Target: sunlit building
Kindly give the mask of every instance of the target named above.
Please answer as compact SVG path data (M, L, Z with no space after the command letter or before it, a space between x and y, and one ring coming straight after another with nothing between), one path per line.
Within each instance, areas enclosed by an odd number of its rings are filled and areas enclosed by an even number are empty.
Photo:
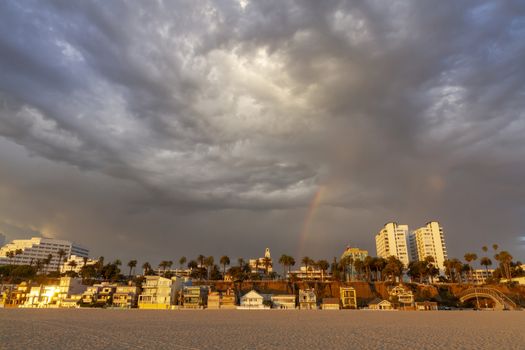
M138 302L138 307L141 309L168 309L175 304L177 291L181 290L183 286L183 280L179 278L174 277L170 279L158 276L145 276L145 280L142 285L142 292L139 297Z
M357 309L357 296L355 288L351 287L340 287L340 296L342 308L347 309Z
M410 233L409 237L409 241L411 260L416 261L422 261L429 256L434 259L434 266L440 269L441 273L445 271L444 261L447 260L447 251L442 228L437 221L430 221L425 226L421 227Z
M273 270L273 264L269 248L265 248L265 253L263 258L250 259L249 261L249 265L252 273L266 273L266 269L268 269L268 273L272 272ZM266 266L266 261L268 261L268 266Z
M35 265L37 261L45 261L51 254L51 261L44 267L48 271L58 270L64 258L68 259L72 254L81 257L88 257L89 250L81 246L70 241L47 238L39 237L34 237L30 239L20 240L14 240L0 248L0 265ZM7 257L9 252L15 252L21 250L21 254L16 254L12 259ZM64 250L64 255L60 259L59 251Z
M95 265L98 261L98 260L80 256L75 255L71 255L70 257L64 260L60 267L60 271L61 273L65 273L71 271L79 274L83 266Z
M395 222L389 222L375 235L377 256L386 259L391 256L398 258L407 268L409 260L407 237L409 230L408 225L400 225Z
M133 308L137 306L139 293L139 287L135 285L125 285L123 286L117 286L114 294L113 295L112 306L119 308Z
M346 270L346 277L345 275L346 280L352 280L356 273L355 268L353 262L359 260L364 261L368 255L368 251L354 247L347 246L345 250L341 256L341 260L346 259L348 264L346 265L348 266Z

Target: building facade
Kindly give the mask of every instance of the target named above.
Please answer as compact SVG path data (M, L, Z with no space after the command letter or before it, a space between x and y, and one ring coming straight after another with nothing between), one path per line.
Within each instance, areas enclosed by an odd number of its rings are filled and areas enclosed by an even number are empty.
M408 225L400 225L395 222L389 222L375 235L377 256L386 259L391 256L395 256L397 258L407 267L409 262L409 257L407 240L408 232Z
M61 273L65 273L70 271L78 273L80 273L82 267L92 265L94 265L99 261L95 259L91 259L87 257L83 257L75 255L71 255L71 256L64 260L60 267L60 271Z
M270 250L269 248L265 248L265 253L263 258L250 259L249 261L249 265L252 273L266 273L266 269L268 269L268 273L271 273L273 270L273 262L271 257ZM266 266L266 260L270 263Z
M440 272L443 273L445 269L444 262L448 257L444 238L443 229L437 221L431 221L424 226L417 229L410 233L409 238L409 243L411 260L416 261L423 261L426 257L431 256L434 260L435 267L439 268Z
M38 261L44 261L51 255L50 263L45 266L45 271L53 271L58 270L64 258L68 259L72 254L81 257L88 257L89 250L81 246L70 241L47 238L39 237L34 237L30 239L20 240L14 240L0 248L0 265L34 265ZM17 254L12 258L7 258L7 253L21 251L21 254ZM65 254L59 260L59 250L63 250Z
M345 278L345 281L352 280L356 274L355 268L353 263L357 260L364 261L368 255L368 251L364 250L354 247L347 246L345 250L341 256L341 261L347 260L347 266Z

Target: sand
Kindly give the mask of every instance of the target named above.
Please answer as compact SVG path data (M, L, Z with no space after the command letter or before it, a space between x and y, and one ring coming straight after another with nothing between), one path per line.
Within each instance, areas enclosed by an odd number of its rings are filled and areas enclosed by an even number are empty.
M437 312L393 312L342 310L338 311L252 311L230 310L168 311L133 310L71 309L0 309L0 349L214 349L441 349L525 349L525 311L507 312L441 311Z

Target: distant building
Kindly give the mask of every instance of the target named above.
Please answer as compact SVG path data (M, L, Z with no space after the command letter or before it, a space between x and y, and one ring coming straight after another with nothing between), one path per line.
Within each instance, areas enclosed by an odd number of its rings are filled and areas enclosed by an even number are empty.
M47 271L58 270L63 261L59 261L59 256L58 252L62 249L65 253L62 259L68 259L72 254L81 257L88 257L89 250L70 241L47 238L39 237L34 237L30 239L20 240L14 240L0 248L0 265L5 265L9 264L16 265L34 265L39 260L46 260L51 253L52 257L49 265L45 266ZM12 258L7 257L7 252L14 252L21 249L22 253Z
M240 304L239 309L263 309L267 308L264 304L265 298L266 297L261 294L260 294L254 290L251 290L240 298Z
M266 267L265 263L266 259L269 259L268 272L269 273L273 271L273 262L271 257L270 250L269 248L265 248L265 253L263 258L250 259L249 261L249 265L252 273L257 273L261 274L266 273Z
M140 288L135 285L126 285L124 286L117 286L114 294L113 295L112 306L119 308L134 308L137 306L139 293Z
M354 247L347 246L345 250L341 256L341 260L348 259L352 262L359 260L364 261L368 255L368 251L364 250ZM347 281L352 280L356 273L355 268L353 263L349 263L347 268L345 277Z
M175 277L171 279L158 276L145 276L145 280L142 285L142 292L139 297L138 306L141 309L168 309L175 304L176 298L176 292L182 289L183 285L183 280Z
M494 269L476 269L472 270L472 281L471 283L480 285L482 284L486 284L487 280L487 279L491 278L494 272Z
M407 241L408 229L408 225L400 225L395 222L389 222L375 235L377 256L386 259L391 256L395 256L397 258L407 267L409 262L408 246Z
M60 272L65 273L71 271L76 273L80 273L82 267L86 266L95 265L98 261L98 260L80 256L75 255L71 255L63 261L60 267Z
M337 298L323 298L322 300L321 309L324 310L339 310L340 308L340 300Z
M425 301L423 302L415 302L415 310L418 311L433 311L438 310L438 306L437 302Z
M300 289L299 292L299 296L298 301L300 310L301 309L317 309L317 300L316 295L314 289Z
M91 307L96 306L101 307L106 306L110 306L112 303L112 298L117 288L117 284L110 283L106 282L102 282L88 287L86 291L82 295L81 301L80 302L81 306L86 306Z
M351 287L340 287L340 296L342 308L347 309L357 309L357 296L355 288Z
M281 294L277 295L272 295L271 298L272 303L274 308L279 309L295 309L296 307L296 296L292 294Z
M22 306L25 302L30 291L32 287L32 285L27 283L28 282L22 282L15 288L17 289L12 290L5 302L4 307L18 307Z
M374 310L393 310L394 308L392 303L386 300L382 300L378 298L376 298L368 304L369 309Z
M235 295L232 289L228 289L227 291L222 293L220 292L211 292L208 294L207 309L236 309L235 300Z
M183 308L190 309L201 309L205 308L207 304L208 294L209 290L208 287L202 286L188 286L183 288Z
M412 291L407 289L401 285L398 285L389 290L390 300L393 302L397 302L402 305L400 306L407 307L412 307L414 304L414 297Z
M298 270L294 270L286 273L288 278L294 278L302 280L304 279L313 280L330 280L332 276L328 271L323 271L316 267L312 266L308 266L307 270L305 266L301 266Z
M431 256L434 260L434 266L438 268L443 275L445 269L444 262L447 258L447 252L444 238L443 229L437 221L430 221L425 226L421 227L410 233L409 238L409 243L411 258L412 261L423 261L427 256Z

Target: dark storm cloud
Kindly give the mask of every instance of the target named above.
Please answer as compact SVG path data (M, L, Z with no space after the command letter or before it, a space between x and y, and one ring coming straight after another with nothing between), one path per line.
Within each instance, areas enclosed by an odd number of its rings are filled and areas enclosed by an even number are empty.
M15 198L16 207L3 210L0 219L8 227L23 227L87 242L96 250L108 254L126 241L127 254L144 254L147 258L172 251L162 246L177 245L173 254L181 254L199 244L210 253L251 254L265 244L284 250L294 252L307 205L320 185L325 187L324 205L318 212L305 248L313 255L337 254L346 242L373 248L373 234L389 219L421 226L426 220L437 219L444 224L451 252L462 255L474 242L512 244L522 234L525 137L525 6L520 1L469 1L438 4L430 1L288 1L216 1L136 2L8 1L0 4L0 130L3 145L18 144L1 152L4 171L0 173L2 201ZM38 173L43 161L48 172L41 180L26 171ZM66 182L55 180L54 173L70 174ZM44 201L48 210L39 212L33 202ZM111 237L105 247L96 242L102 237ZM231 247L216 246L227 238Z

